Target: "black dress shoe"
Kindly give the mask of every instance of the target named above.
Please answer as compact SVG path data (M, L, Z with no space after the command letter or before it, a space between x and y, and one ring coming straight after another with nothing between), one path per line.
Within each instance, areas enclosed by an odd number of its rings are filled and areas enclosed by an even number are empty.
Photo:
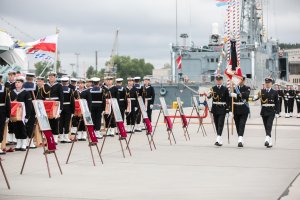
M13 150L17 151L21 151L21 148L16 148Z
M241 142L239 142L238 145L238 147L243 147L243 143Z
M20 148L20 151L26 151L26 148Z
M268 148L272 148L272 145L267 145L269 146L265 146Z
M269 142L267 140L264 145L264 146L268 147L269 146Z
M217 142L215 142L215 145L217 146L221 146L223 145Z

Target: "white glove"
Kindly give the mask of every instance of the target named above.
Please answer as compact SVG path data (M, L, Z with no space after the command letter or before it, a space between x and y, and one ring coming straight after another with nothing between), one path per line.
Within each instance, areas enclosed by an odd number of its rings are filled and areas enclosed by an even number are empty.
M275 117L278 118L279 118L279 114L275 114Z
M133 109L136 111L139 109L136 107Z
M151 103L150 108L151 109L153 109L153 105Z
M59 114L61 114L62 110L61 111L60 109Z
M211 96L212 93L210 89L207 93L208 98L210 96Z
M6 121L4 122L8 123L10 119L11 118L6 118Z
M237 94L235 93L231 93L231 97L237 98Z
M253 100L257 100L258 99L258 95L254 95L254 96Z
M229 114L230 118L232 116L232 112L230 110Z
M73 118L74 114L71 114L71 118Z
M24 122L26 123L24 124L28 123L28 119L26 117Z

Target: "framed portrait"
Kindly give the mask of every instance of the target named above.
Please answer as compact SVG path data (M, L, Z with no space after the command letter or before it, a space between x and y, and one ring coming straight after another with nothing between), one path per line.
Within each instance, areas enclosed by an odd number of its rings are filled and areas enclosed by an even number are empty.
M164 97L160 97L159 99L161 104L162 109L164 114L164 116L169 116L169 115L166 103Z
M80 99L79 102L81 111L85 125L93 125L93 123L91 115L86 99Z
M47 130L51 130L51 129L48 118L47 112L46 112L43 100L33 100L32 102L33 104L38 122L39 125L41 130L43 131Z
M115 120L117 122L123 122L123 120L119 107L118 102L116 98L111 98L113 99L110 99L114 114Z
M184 113L181 100L180 97L177 97L177 102L180 115L184 115Z
M141 96L139 96L138 99L139 106L142 114L143 118L144 119L148 118L147 111L146 113L147 110L145 105Z

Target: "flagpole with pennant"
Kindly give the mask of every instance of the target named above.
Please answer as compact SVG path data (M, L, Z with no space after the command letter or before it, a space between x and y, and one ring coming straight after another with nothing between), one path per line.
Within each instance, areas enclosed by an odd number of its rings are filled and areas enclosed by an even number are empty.
M57 68L58 56L58 44L56 44L55 55L54 70L55 74L57 72ZM58 36L60 31L59 30L57 26L56 28L56 35Z

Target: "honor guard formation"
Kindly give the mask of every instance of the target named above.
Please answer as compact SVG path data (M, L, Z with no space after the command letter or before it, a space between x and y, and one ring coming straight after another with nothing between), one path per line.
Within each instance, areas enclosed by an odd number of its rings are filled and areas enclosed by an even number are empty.
M87 80L64 77L58 78L56 72L49 72L47 77L37 77L31 73L26 73L25 77L21 75L17 75L16 71L9 71L6 83L2 83L3 76L0 74L0 132L0 143L6 143L8 148L0 149L0 154L7 154L5 152L24 151L28 148L36 148L40 145L36 139L29 145L29 141L32 137L37 136L35 127L36 121L36 114L31 100L58 101L60 105L55 112L59 113L58 117L48 117L55 143L71 143L75 133L78 141L87 141L87 133L83 123L80 123L80 117L76 115L75 101L81 99L86 99L94 126L95 134L98 139L102 139L105 136L113 137L119 134L116 125L115 120L111 114L111 106L108 100L116 97L123 120L127 123L126 130L129 133L141 132L145 127L141 125L141 114L138 103L138 97L141 96L147 109L148 118L151 120L152 110L155 97L155 93L150 81L150 77L144 77L142 82L141 77L127 78L127 85L122 83L125 81L121 78L114 78L110 76L105 77L102 82L97 76ZM17 117L11 116L11 112L19 112L17 111L12 111L11 103L20 101L24 111L24 116ZM6 141L3 141L3 135L7 135ZM8 129L4 128L6 123L8 123Z

